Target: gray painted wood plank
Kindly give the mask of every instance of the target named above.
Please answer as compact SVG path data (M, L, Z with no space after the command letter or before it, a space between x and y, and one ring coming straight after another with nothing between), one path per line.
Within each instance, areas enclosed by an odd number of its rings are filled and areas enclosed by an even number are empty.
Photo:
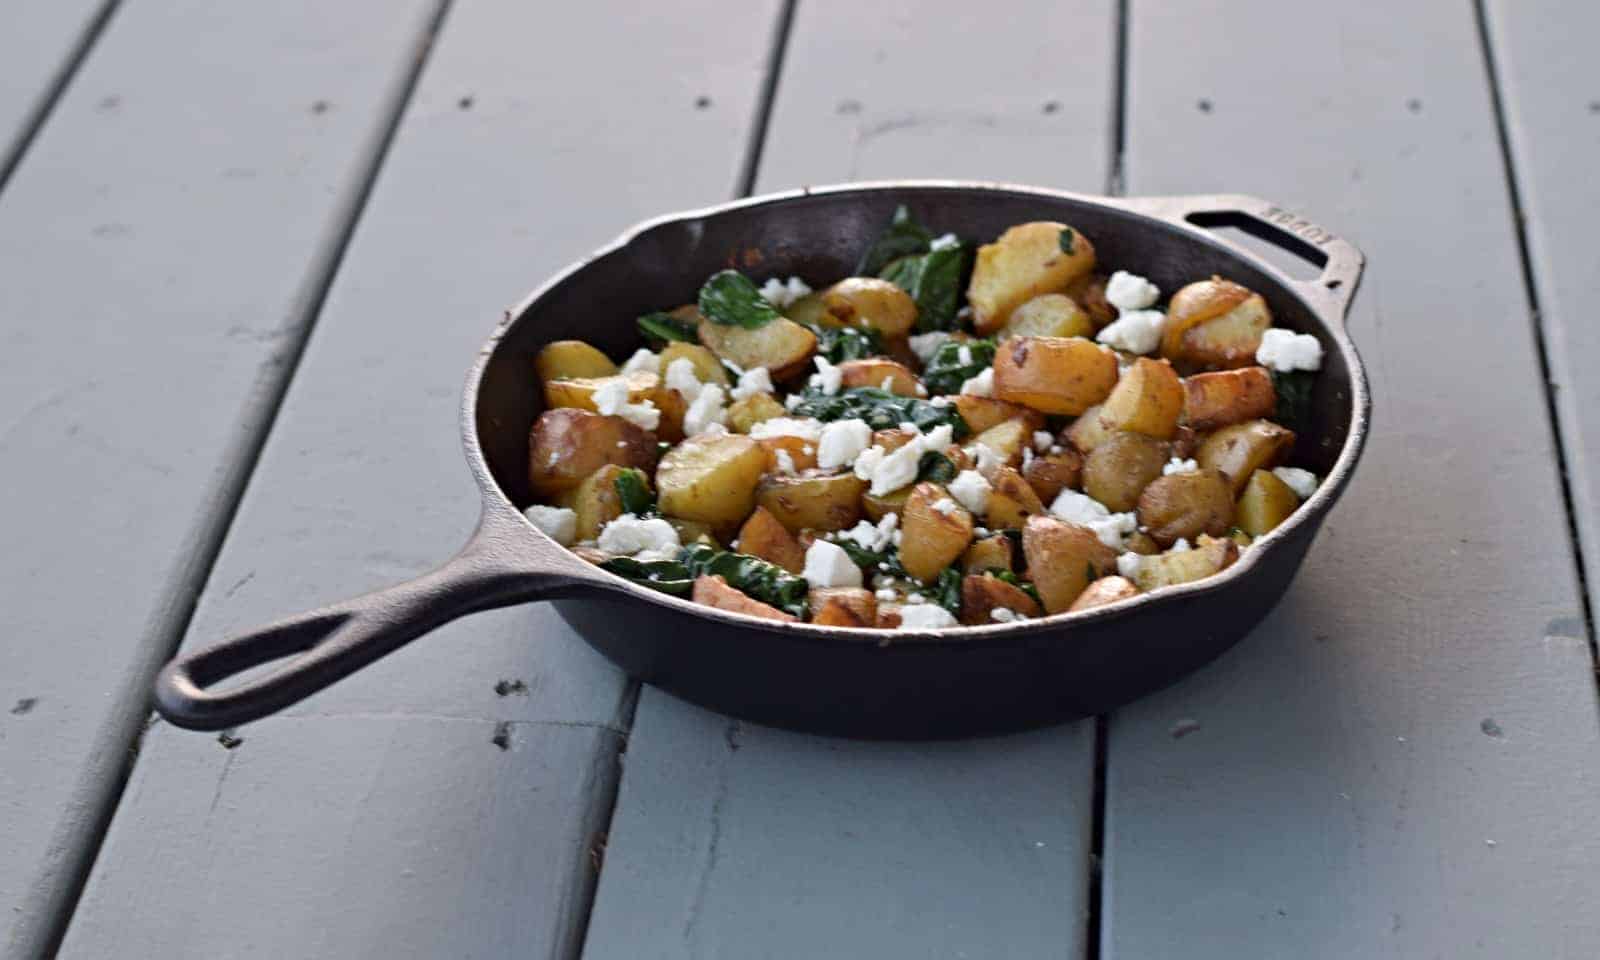
M1600 209L1600 185L1593 173L1600 161L1600 63L1595 62L1589 39L1600 34L1600 8L1593 4L1539 0L1509 4L1496 0L1485 5L1489 33L1496 58L1507 129L1518 181L1525 230L1556 407L1566 456L1568 477L1590 583L1590 606L1597 602L1594 578L1600 571L1600 385L1592 373L1600 352L1600 330L1596 330L1587 312L1600 285L1600 264L1590 232L1594 212Z
M737 184L777 5L771 1L730 10L709 1L658 9L618 2L570 6L560 13L510 0L459 0L449 12L204 593L184 646L211 643L231 630L414 575L447 557L472 530L477 496L461 457L456 413L465 370L507 303L640 218L727 198ZM295 726L275 727L320 763L290 765L255 786L260 804L294 806L343 746L325 754L323 743L351 723L388 722L400 737L416 718L619 730L628 713L629 685L547 609L536 605L476 616L423 639L289 712ZM159 792L131 794L119 810L73 926L71 945L85 957L111 948L150 834L197 828L215 844L242 844L252 855L174 877L141 908L176 910L250 869L285 877L304 856L252 817L223 811L196 828ZM565 955L568 932L588 915L587 875L563 875L559 889L546 886L538 857L519 860L488 910L519 915L451 924L448 955L504 956L498 931L509 924L517 954ZM344 849L357 861L385 863L392 838L419 832L459 838L460 850L443 843L415 853L418 875L489 857L521 835L476 831L477 801L417 809L378 795L364 808L365 833L348 843L339 820L303 822L299 844ZM323 955L322 943L364 944L376 914L393 909L391 892L382 884L345 891L345 911L330 917L308 899L283 898L282 931L253 933L239 944L281 957ZM574 779L604 782L616 765L616 740L591 737L521 774L528 790L555 792ZM585 806L551 807L514 825L529 835L575 841L610 810L610 794L595 790ZM141 756L136 775L207 795L229 755L215 748L205 754L211 773L196 775L167 747ZM199 914L192 943L223 943L232 915ZM453 769L419 756L419 771L448 785ZM148 739L216 742L162 725ZM524 683L524 692L496 693L501 680ZM567 82L604 68L606 82Z
M950 744L888 745L829 740L731 724L646 687L641 694L585 954L589 958L855 956L1079 957L1084 943L1093 789L1094 726L1077 724L1025 736ZM1109 170L1114 4L1036 3L1005 18L931 2L800 4L795 17L758 178L762 190L860 177L941 176L1030 181L1091 191L1104 190ZM1085 37L1073 57L1061 57L1061 36Z
M146 710L148 678L175 640L249 452L251 431L266 413L328 260L385 126L383 108L403 82L433 12L429 0L340 4L293 2L226 10L195 0L132 4L114 17L0 197L0 451L7 478L0 519L9 547L0 556L6 643L0 646L0 810L0 942L19 955L39 951L97 839L100 818L125 766L125 747Z
M54 97L67 79L101 15L114 0L10 0L0 18L0 186L3 184Z
M1600 876L1600 777L1593 669L1585 642L1481 49L1468 4L1304 5L1238 0L1197 8L1135 5L1131 25L1128 173L1131 193L1249 191L1304 210L1364 246L1370 265L1351 328L1372 372L1376 427L1359 473L1280 608L1236 650L1179 686L1115 714L1109 723L1103 956L1588 957L1600 952L1600 922L1588 905Z

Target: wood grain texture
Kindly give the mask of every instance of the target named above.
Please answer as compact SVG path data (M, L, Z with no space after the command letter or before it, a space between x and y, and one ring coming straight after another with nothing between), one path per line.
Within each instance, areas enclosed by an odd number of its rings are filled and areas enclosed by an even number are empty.
M123 819L60 951L61 958L147 957L557 957L574 955L582 932L582 914L567 912L561 925L549 923L549 906L572 896L593 874L592 856L613 784L618 734L597 728L412 716L346 718L336 724L308 718L275 718L249 726L231 750L210 738L164 728L154 733L129 785ZM285 784L294 784L293 802L286 802Z
M1179 6L1133 5L1127 153L1130 193L1245 191L1303 210L1362 245L1370 262L1351 327L1372 375L1376 425L1362 465L1283 604L1249 639L1209 669L1110 718L1103 956L1588 957L1600 950L1600 922L1588 905L1600 876L1600 783L1594 681L1586 649L1485 72L1471 7L1462 4L1306 5L1243 0Z
M642 691L585 954L588 958L855 956L1077 957L1082 954L1087 906L1094 741L1093 724L1076 724L1021 737L950 744L890 745L828 740L734 725L647 688ZM973 176L1095 191L1104 190L1109 170L1114 4L1036 3L1003 18L932 2L880 4L802 3L797 9L757 182L763 190L861 177ZM1082 37L1072 56L1061 55L1065 36Z
M1556 407L1566 455L1568 476L1590 582L1591 606L1597 602L1594 577L1600 572L1600 382L1592 372L1600 351L1600 335L1588 312L1600 283L1600 263L1591 234L1595 211L1600 209L1600 181L1593 175L1600 161L1600 63L1594 59L1592 39L1600 29L1600 6L1556 0L1510 3L1493 0L1485 5L1488 31L1496 59L1507 131L1519 188L1525 230Z
M0 942L19 956L39 951L98 836L99 820L123 770L127 743L147 708L148 678L176 639L261 418L304 323L320 270L349 218L343 204L358 191L384 126L383 105L402 82L433 11L430 0L325 5L307 0L227 10L196 0L133 4L114 17L0 197L0 455L6 474L0 521L8 546L0 555L5 642L0 648L0 768Z
M0 185L21 154L30 136L42 120L47 108L70 74L102 11L115 0L10 0L0 18Z
M641 217L727 198L737 180L777 5L769 2L729 10L710 2L656 9L619 2L551 9L507 0L462 0L451 7L183 644L211 644L229 631L418 574L447 557L473 529L478 498L461 456L456 414L465 370L508 303ZM291 711L284 744L335 765L347 724L404 737L417 718L470 722L475 745L485 722L618 729L628 715L629 685L546 608L532 606L480 615L430 635ZM110 934L128 901L116 891L138 872L146 835L196 829L209 843L251 852L204 873L178 874L142 902L142 909L185 911L231 871L291 877L305 852L273 841L275 827L222 809L203 825L167 808L167 793L133 792L118 811L75 924ZM422 876L497 857L499 848L579 835L590 818L609 814L611 795L592 791L586 803L544 807L497 832L479 831L481 779L462 784L464 803L417 808L378 793L365 805L362 836L347 843L345 822L307 818L299 843L348 850L355 860L390 864L383 846L412 834L440 839L416 847L411 865ZM416 956L569 955L569 932L587 916L590 873L547 886L540 857L515 860L494 899L470 906L449 897L439 906L461 910L448 927L453 941L419 937ZM376 917L392 910L390 889L350 885L344 912L327 913L308 893L282 894L281 932L254 927L237 943L276 956L349 955L319 945L365 943ZM550 794L617 762L612 738L586 737L518 770L522 790ZM215 779L230 757L216 748L202 753L209 773L197 774L171 749L143 755L136 774L150 782ZM320 772L288 764L255 786L259 805L298 806ZM193 944L222 943L236 918L226 912L191 914ZM418 775L449 786L454 768L419 754ZM163 738L212 740L163 727L153 737ZM100 938L76 941L89 956ZM255 724L240 731L250 749Z

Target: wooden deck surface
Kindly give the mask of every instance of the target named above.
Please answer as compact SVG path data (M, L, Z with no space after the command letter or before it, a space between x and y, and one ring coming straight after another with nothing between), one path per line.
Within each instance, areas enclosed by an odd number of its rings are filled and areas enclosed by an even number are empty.
M362 0L218 6L193 0L20 1L0 15L0 435L3 620L0 667L0 957L552 957L1592 957L1600 954L1600 741L1589 578L1600 564L1600 382L1586 371L1600 347L1582 308L1600 292L1600 266L1584 228L1600 204L1600 68L1589 52L1600 14L1581 1L1304 5L1258 0L1024 0L1005 9L920 0L566 5L557 11L509 0ZM895 177L959 177L1128 194L1250 192L1311 213L1364 248L1370 265L1350 326L1372 375L1376 420L1367 455L1287 598L1249 639L1187 681L1107 717L1006 738L917 745L832 741L738 724L630 682L539 605L483 614L444 629L290 711L216 739L149 722L149 679L174 649L422 572L469 534L476 511L455 428L462 372L506 304L637 219L755 191Z

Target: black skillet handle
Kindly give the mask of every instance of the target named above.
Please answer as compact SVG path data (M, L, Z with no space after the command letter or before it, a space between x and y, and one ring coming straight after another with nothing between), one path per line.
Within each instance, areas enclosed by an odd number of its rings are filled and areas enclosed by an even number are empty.
M217 645L176 658L164 667L155 682L155 708L176 726L198 730L221 730L271 714L315 693L433 629L469 613L530 600L570 594L593 585L594 578L583 575L584 562L529 529L519 516L487 512L467 546L443 566L414 580L285 619L230 638ZM220 692L208 689L224 679L289 657L270 671Z

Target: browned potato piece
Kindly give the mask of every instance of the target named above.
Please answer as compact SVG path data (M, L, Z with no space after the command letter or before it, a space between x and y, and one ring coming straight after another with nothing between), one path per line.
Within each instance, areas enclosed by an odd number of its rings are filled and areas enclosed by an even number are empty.
M664 379L670 366L679 359L688 360L693 366L696 379L703 383L713 383L726 387L730 385L730 379L725 367L713 352L704 346L678 341L666 344L660 354L660 374Z
M944 449L944 454L958 471L974 469L975 465L973 460L959 444L951 444Z
M785 316L799 323L827 326L838 325L836 321L829 317L821 294L813 292L796 299L780 311Z
M1083 591L1069 608L1069 612L1074 612L1108 604L1137 595L1139 591L1132 582L1120 576L1107 576L1094 581Z
M653 401L661 415L655 432L658 439L670 443L676 443L684 439L683 422L690 404L680 392L661 386L657 388Z
M1138 433L1115 433L1089 453L1085 459L1082 475L1083 492L1117 513L1133 510L1146 486L1160 476L1169 458L1169 447L1165 442Z
M1032 430L1026 421L1018 419L1006 421L980 433L973 440L974 449L980 444L987 447L1002 458L1009 465L1019 465L1023 457L1023 451L1032 445Z
M796 472L812 469L816 467L816 442L802 437L780 435L761 438L758 442L766 453L767 459L766 473L779 473L780 469L777 455L779 451L786 452Z
M576 540L595 540L604 525L622 515L624 511L615 485L617 477L627 468L607 463L582 481L571 496L571 507L576 513Z
M862 496L862 509L866 517L876 523L889 513L902 514L912 488L907 486L883 495L867 493Z
M543 384L546 409L571 408L595 411L596 407L593 398L595 391L619 378L628 385L628 403L638 403L645 400L655 401L657 395L659 379L655 374L644 371L639 371L630 374L596 378L548 380Z
M906 336L916 321L918 307L910 295L889 281L871 277L853 277L842 280L823 291L820 297L827 316L819 320L826 325L867 327L879 330L885 338Z
M1011 539L1004 535L994 535L975 540L968 548L962 558L963 571L967 573L979 573L989 570L1013 570L1013 563Z
M1061 452L1036 456L1023 470L1023 476L1043 503L1052 503L1063 489L1076 488L1080 482L1083 463L1083 456L1071 448L1063 448Z
M1096 330L1108 325L1117 319L1118 313L1117 308L1108 302L1105 295L1109 277L1104 274L1096 272L1081 276L1066 288L1065 293L1073 298L1089 316Z
M861 498L867 484L851 472L831 475L769 476L761 481L756 500L792 532L808 529L820 531L835 531L849 528L861 519Z
M1227 476L1235 496L1241 493L1255 471L1280 465L1293 449L1296 437L1292 431L1266 420L1253 420L1219 429L1200 442L1194 457L1201 467L1219 470Z
M1234 542L1241 550L1251 545L1254 538L1236 526L1227 533L1227 538Z
M1097 535L1087 527L1046 516L1033 516L1023 529L1023 548L1031 577L1048 613L1067 611L1089 583L1115 571L1117 552L1100 541Z
M900 610L902 605L898 603L891 604L880 604L878 608L876 627L883 630L893 630L899 627L902 621ZM886 645L890 641L886 638L880 645Z
M1018 587L989 575L974 574L963 577L960 622L966 625L984 625L997 623L990 612L1000 607L1031 618L1040 616L1043 612L1038 602Z
M994 365L994 394L996 398L1022 404L1047 414L1077 415L1106 399L1118 379L1118 367L1115 354L1089 340L1079 338L1017 337L998 348Z
M1063 293L1047 293L1033 298L1021 304L1014 309L998 334L1001 339L1023 336L1077 337L1092 337L1096 330L1087 313L1071 298Z
M728 426L736 433L748 433L756 423L788 415L784 405L770 394L758 393L729 404L727 412Z
M1103 410L1103 405L1096 405L1084 411L1065 432L1066 440L1075 448L1086 455L1111 435L1112 431L1105 425L1100 416Z
M907 335L897 337L888 337L883 340L883 351L885 355L908 369L921 370L922 366L919 358L915 351L911 349Z
M796 622L798 618L788 613L754 599L728 584L721 575L703 575L696 578L693 584L691 598L694 602L720 609L760 618L789 622Z
M808 329L782 316L756 328L718 324L703 318L698 325L698 339L718 357L746 370L759 366L767 366L773 380L782 381L803 372L810 363L817 344L816 336Z
M862 588L813 588L809 591L808 598L812 624L847 627L871 627L876 625L877 619L876 597L872 591Z
M1182 382L1168 362L1139 357L1124 371L1103 405L1100 419L1109 429L1140 433L1165 440L1173 437L1184 408L1185 391Z
M1263 331L1271 326L1271 315L1262 297L1239 284L1217 277L1187 285L1174 294L1169 304L1168 319L1160 350L1161 356L1194 367L1236 367L1252 364Z
M1257 469L1253 472L1237 501L1236 518L1237 526L1252 537L1266 534L1288 518L1297 508L1300 501L1293 489L1268 470Z
M1184 379L1186 420L1195 431L1210 431L1247 420L1268 417L1275 411L1276 396L1270 372L1259 366L1247 366L1239 369L1196 374Z
M1219 537L1232 525L1234 513L1233 497L1226 478L1214 469L1158 477L1145 488L1137 501L1139 523L1157 543L1167 547L1179 539L1194 539L1203 532Z
M1030 430L1042 430L1045 426L1045 417L1036 411L1019 404L968 394L958 394L953 399L957 411L974 434L979 434L1001 423L1018 418L1029 425Z
M1186 424L1180 423L1173 436L1171 446L1171 456L1181 459L1190 459L1198 443L1198 438L1194 429Z
M681 545L687 545L698 542L721 549L722 544L711 527L703 522L673 517L665 517L668 523L677 531Z
M910 369L891 359L876 357L849 361L839 364L842 386L846 388L860 387L885 388L886 381L888 391L898 396L917 397L918 378Z
M902 566L912 577L925 582L933 581L940 572L962 555L972 540L974 525L972 515L949 495L943 487L933 483L923 482L914 486L902 512L901 527L903 531L900 554Z
M895 451L915 439L919 435L911 431L894 428L874 431L871 444L883 447L886 453Z
M731 536L754 507L756 488L766 467L766 455L760 445L748 437L735 434L703 434L688 439L667 451L655 473L659 508L663 514L707 523L723 538Z
M758 505L740 529L738 536L738 552L763 559L773 563L791 573L800 574L804 567L805 551L786 527L770 511Z
M653 434L620 417L605 416L574 408L562 408L544 411L531 429L529 478L532 492L546 499L575 488L588 476L608 463L642 468L649 474L656 466L656 439Z
M1124 539L1124 551L1145 555L1153 555L1161 552L1161 547L1148 533L1137 531Z
M557 379L578 379L607 377L619 372L617 365L598 349L585 342L576 340L564 340L550 343L541 349L535 359L535 370L541 381L546 382Z
M1230 539L1218 539L1203 535L1198 545L1189 551L1170 552L1142 558L1132 579L1140 591L1150 591L1162 587L1200 579L1218 572L1230 565L1238 558L1238 546Z
M991 529L1022 529L1028 517L1045 513L1045 507L1031 485L1014 468L1003 466L992 469L987 477L991 485L991 489L985 523Z
M1063 250L1063 231L1071 229L1058 222L1040 221L1015 225L1004 232L994 243L981 246L978 250L968 291L968 300L973 309L975 326L980 334L992 333L1003 325L1017 306L1041 294L1064 291L1073 281L1093 270L1095 262L1094 246L1080 233L1074 230L1070 234L1070 253Z

